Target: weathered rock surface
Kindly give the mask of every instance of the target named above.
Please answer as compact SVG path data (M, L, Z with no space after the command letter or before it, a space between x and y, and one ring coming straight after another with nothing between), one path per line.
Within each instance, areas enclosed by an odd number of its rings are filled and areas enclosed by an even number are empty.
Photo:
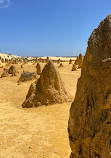
M72 64L72 60L70 58L69 63L70 64Z
M93 31L88 41L88 45L85 57L83 63L81 76L79 80L78 80L76 96L74 101L71 106L70 112L69 125L68 129L71 149L72 149L71 158L111 158L111 15L108 15L100 24L98 28Z
M44 68L39 79L34 83L31 85L25 101L22 105L22 107L26 107L27 108L35 106L37 107L42 105L46 105L60 103L65 102L70 100L70 96L68 92L66 90L59 74L56 70L52 62L50 61L49 61Z
M75 65L78 65L78 61L79 57L77 57L77 59L75 61Z
M72 71L76 71L77 69L76 65L74 63L72 66Z
M83 58L82 54L79 54L78 61L78 68L81 68L83 63Z
M18 83L23 82L30 81L28 80L36 79L36 75L37 76L35 72L30 72L24 71L21 75L18 81Z
M6 71L5 71L1 74L1 78L7 77L8 76L8 72Z
M41 73L41 67L40 63L37 63L36 67L37 69L37 74L40 75Z
M46 63L50 62L49 61L49 57L46 58Z
M15 76L17 71L16 70L15 66L14 65L10 66L10 67L8 71L9 74L12 74L12 76Z
M59 68L63 67L63 64L61 62L60 65L57 67Z

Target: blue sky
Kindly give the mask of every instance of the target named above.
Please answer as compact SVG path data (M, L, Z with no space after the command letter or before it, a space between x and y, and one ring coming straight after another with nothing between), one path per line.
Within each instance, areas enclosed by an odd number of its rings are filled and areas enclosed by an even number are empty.
M80 53L85 54L87 46L87 41L90 35L94 28L95 28L99 25L100 21L104 19L107 15L111 13L111 0L0 0L0 52L19 55L24 56L75 56Z

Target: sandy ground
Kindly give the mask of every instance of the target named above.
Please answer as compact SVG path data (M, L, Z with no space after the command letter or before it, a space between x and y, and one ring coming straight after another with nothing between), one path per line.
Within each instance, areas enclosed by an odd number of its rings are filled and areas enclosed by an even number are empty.
M11 59L12 57L16 58L20 57L20 56L8 54L2 53L0 53L0 57L5 59L6 58Z
M72 60L76 60L77 57L61 57L61 56L60 57L50 56L49 57L51 60L57 60L60 59L61 61L69 61L71 58ZM0 53L0 56L1 58L5 59L6 57L7 59L11 59L13 56L14 58L20 58L20 56L17 56L17 55L11 55L11 54ZM28 57L29 60L31 60L34 59L34 57ZM47 58L47 56L41 57L42 59L46 59ZM40 57L39 58L40 58Z
M70 59L75 61L77 57L55 57L49 56L49 59L53 60L57 60L60 59L62 61L69 61ZM48 57L41 57L42 59L46 59Z
M18 80L23 69L31 72L36 71L35 65L30 64L26 64L22 70L19 65L15 65L19 73L17 76L13 77L0 78L0 158L69 158L70 152L69 142L67 128L68 125L69 111L71 104L71 102L49 106L44 106L36 108L24 109L21 106L21 105L25 99L27 93L30 86L35 80L30 81L23 83L20 85L17 84L17 80ZM59 69L57 64L55 64L57 69L60 73L61 77L64 82L66 87L70 93L74 97L75 96L77 80L80 76L81 71L79 70L72 72L71 70L72 66L67 63L63 63L64 67ZM3 69L0 69L0 74L2 73ZM44 64L41 64L42 68L44 67ZM9 67L4 66L7 68Z

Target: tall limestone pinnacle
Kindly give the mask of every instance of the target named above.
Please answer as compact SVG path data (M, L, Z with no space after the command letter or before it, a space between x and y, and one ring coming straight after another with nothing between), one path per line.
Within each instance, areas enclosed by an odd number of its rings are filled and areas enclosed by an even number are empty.
M73 158L111 158L111 14L110 14L101 22L97 29L94 30L91 35L88 41L88 45L86 53L84 58L81 75L80 79L78 81L77 86L77 90L76 95L74 101L71 106L70 113L68 129L69 135L70 144L72 152L70 157Z
M35 106L36 107L43 105L46 105L60 103L68 101L70 101L71 98L70 95L65 88L61 78L58 72L55 68L53 63L49 60L49 61L44 68L41 74L39 79L34 83L31 85L28 93L26 97L26 99L22 105L22 107L27 108Z

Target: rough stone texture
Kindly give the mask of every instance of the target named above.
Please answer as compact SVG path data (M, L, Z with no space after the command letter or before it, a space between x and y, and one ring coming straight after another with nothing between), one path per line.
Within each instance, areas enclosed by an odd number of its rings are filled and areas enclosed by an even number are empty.
M2 58L1 61L3 63L5 63L5 59Z
M35 61L38 62L38 58L37 56Z
M63 64L61 62L60 65L57 67L59 68L63 67Z
M38 59L40 63L42 60L41 58Z
M79 54L78 61L78 68L81 68L83 63L83 58L82 54Z
M72 71L76 71L77 69L76 65L74 63L72 66Z
M71 106L70 112L69 125L68 129L71 149L72 149L71 158L111 158L111 15L109 15L101 22L98 28L93 31L88 41L88 45L85 57L83 63L81 75L80 79L78 80L76 96L74 101Z
M69 63L70 64L72 64L72 60L70 58Z
M9 72L8 71L9 69L4 68L3 71Z
M23 72L20 77L18 81L18 83L28 81L34 79L36 79L36 73L35 72L31 72L23 71Z
M49 61L44 68L40 77L35 83L31 85L25 101L22 105L22 107L26 107L27 108L35 106L37 107L42 105L46 105L60 103L65 102L70 100L70 96L66 90L59 74L56 70L52 62L50 61Z
M78 65L78 56L77 59L75 61L75 65Z
M40 75L41 73L41 68L40 63L37 63L36 67L37 69L37 74Z
M12 74L12 76L15 76L17 71L16 70L15 66L12 65L9 69L8 72L10 74Z
M6 71L5 71L1 74L1 78L7 77L8 76L8 72Z
M46 63L50 62L49 61L49 57L46 58Z

